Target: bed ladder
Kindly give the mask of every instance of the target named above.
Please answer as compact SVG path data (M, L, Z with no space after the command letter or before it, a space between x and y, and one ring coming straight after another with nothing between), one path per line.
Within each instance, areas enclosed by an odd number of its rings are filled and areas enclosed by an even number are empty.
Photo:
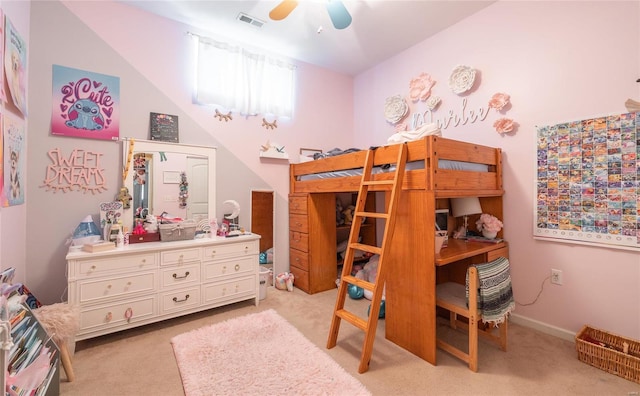
M391 248L391 242L395 226L395 213L401 191L407 156L407 144L401 144L398 148L398 153L393 180L372 180L372 172L376 150L371 148L367 153L353 218L343 265L343 268L326 348L331 349L336 345L340 324L342 319L364 331L365 336L358 373L363 373L368 370L375 337L388 266L385 262L385 258ZM379 259L376 278L374 283L359 279L352 275L354 257L356 249L362 251L379 255ZM345 309L345 302L350 284L372 292L372 297L368 317L365 319ZM358 243L362 223L366 217L385 220L384 233L380 247ZM370 191L383 191L387 194L391 194L386 201L386 212L365 212L365 204Z

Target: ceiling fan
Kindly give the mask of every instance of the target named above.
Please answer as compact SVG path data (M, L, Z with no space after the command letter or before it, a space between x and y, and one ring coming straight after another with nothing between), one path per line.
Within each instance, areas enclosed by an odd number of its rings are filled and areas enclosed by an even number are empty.
M327 0L327 11L333 24L336 29L344 29L350 25L352 21L352 18L342 1L338 0ZM298 5L299 1L293 0L283 0L275 7L270 11L269 16L272 20L281 20L287 17Z

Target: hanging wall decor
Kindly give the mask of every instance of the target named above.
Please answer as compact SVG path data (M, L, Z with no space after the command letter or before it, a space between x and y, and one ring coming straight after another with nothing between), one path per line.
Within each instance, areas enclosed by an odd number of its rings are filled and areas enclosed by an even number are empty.
M229 121L233 119L231 112L230 110L227 114L223 114L217 109L215 109L215 113L214 117L219 119L219 121L225 121L225 122Z
M262 125L260 125L265 127L265 129L272 129L277 128L277 119L272 122L268 122L264 117L262 120Z
M45 187L46 191L53 190L54 193L60 191L64 192L77 191L96 193L101 193L107 190L105 175L105 169L101 167L103 154L94 151L79 149L75 149L67 156L63 155L62 151L58 148L49 151L48 155L52 163L47 166L45 178L41 187Z
M53 101L51 128L51 133L55 135L107 140L119 140L119 112L120 96L119 78L102 74L57 65L53 65Z
M603 246L625 249L640 249L640 113L628 113L594 118L539 127L537 131L537 176L534 217L534 238Z
M2 166L4 182L2 192L2 206L6 207L23 204L25 200L26 182L24 175L26 161L25 156L26 152L24 126L23 121L6 115L2 117L3 130L3 162Z
M384 116L387 122L393 125L395 133L410 132L418 131L425 126L435 125L438 129L443 130L451 126L457 127L478 122L485 121L493 110L499 114L497 119L493 120L493 126L496 132L501 135L512 135L517 131L518 125L513 119L504 117L511 106L510 95L500 92L493 94L490 99L473 109L471 105L477 98L471 98L472 89L479 84L477 77L478 71L468 66L461 65L454 68L449 77L449 87L457 96L465 94L455 106L444 108L443 99L436 94L437 87L435 79L430 74L423 72L409 81L409 89L406 96L399 94L385 98L384 107Z
M179 143L179 134L178 117L179 116L152 112L150 114L150 140L162 141L175 143Z
M187 207L188 191L188 186L187 177L185 172L181 172L180 174L179 195L179 206L182 210L183 209Z
M5 16L4 49L4 66L6 81L13 103L23 116L27 116L27 76L28 72L27 67L27 44L19 33L14 27L9 18Z

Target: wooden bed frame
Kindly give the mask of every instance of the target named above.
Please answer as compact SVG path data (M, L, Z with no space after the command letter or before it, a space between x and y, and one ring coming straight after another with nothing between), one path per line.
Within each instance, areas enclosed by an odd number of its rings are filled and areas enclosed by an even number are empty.
M425 161L425 169L408 170L404 177L403 190L433 190L437 198L447 197L480 196L489 196L502 195L502 166L500 149L434 136L429 136L422 139L406 143L408 147L408 162L421 160ZM346 192L357 191L362 177L357 176L300 181L297 177L310 174L358 168L362 167L366 154L366 150L298 164L291 164L290 169L290 193ZM441 159L488 165L489 172L483 172L440 169L437 162ZM399 145L390 145L377 148L375 165L382 165L395 162ZM390 179L392 174L377 174L375 179Z
M448 198L469 197L480 197L483 213L489 213L502 219L502 197L504 193L502 182L502 153L500 149L434 136L429 136L422 139L406 143L408 147L408 161L424 160L425 168L406 171L396 217L396 223L391 256L387 262L389 273L386 285L386 304L385 337L434 365L436 361L436 313L435 296L436 274L439 282L449 280L443 270L445 264L462 263L464 267L456 270L458 275L450 275L456 280L466 272L466 264L487 259L489 252L498 248L505 254L507 244L461 243L456 240L443 250L447 253L435 255L435 210L450 207ZM332 171L362 168L367 150L356 152L303 163L290 165L290 201L304 197L310 200L332 193L357 191L361 181L361 176L329 178L301 181L299 176ZM488 165L488 172L440 169L437 162L442 159ZM375 165L381 165L395 162L399 145L377 147ZM317 229L326 231L335 226L335 217L330 213L309 213L308 221L323 222ZM310 231L309 244L317 237L328 251L335 248L335 232L333 241ZM374 179L387 179L393 177L393 172L376 174ZM459 226L460 219L450 218L449 222ZM468 224L474 224L476 218L472 217ZM313 205L309 205L309 211L315 210ZM502 230L497 236L502 238Z

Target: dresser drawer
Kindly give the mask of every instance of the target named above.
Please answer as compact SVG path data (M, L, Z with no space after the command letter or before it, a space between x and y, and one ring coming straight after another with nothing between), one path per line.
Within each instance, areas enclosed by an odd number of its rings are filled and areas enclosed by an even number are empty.
M307 203L308 195L289 195L289 213L307 214Z
M78 262L77 267L77 273L79 277L91 277L114 273L132 272L142 270L155 269L157 266L155 259L156 255L152 253L147 254L127 255L110 258L104 258L92 260L83 260Z
M160 310L160 314L169 313L178 310L184 310L190 308L200 306L200 287L199 285L195 287L168 292L161 295L160 304L161 302Z
M107 298L112 298L144 293L153 293L156 288L155 284L156 272L149 272L120 277L115 277L104 280L87 280L78 283L79 303L86 303L95 302Z
M155 315L155 295L151 296L109 305L95 307L82 310L80 314L80 328L79 335L87 332L101 330L99 329L114 327L128 324L151 318Z
M289 214L289 231L296 231L306 233L308 233L308 218L306 215L298 214Z
M308 234L294 231L290 231L290 247L304 252L308 252L308 244L309 238Z
M163 268L161 271L161 284L162 288L166 288L178 286L186 286L192 284L199 284L200 280L200 262L189 264L171 268Z
M304 252L294 249L290 249L290 266L292 266L303 270L308 271L309 267L308 253Z
M165 251L161 252L161 266L180 264L184 264L186 263L200 260L200 249L196 248L191 249L181 249L177 250Z
M497 249L487 252L487 261L489 262L494 260L500 257L504 257L508 259L509 257L508 247L503 247L498 249Z
M245 274L256 273L258 264L258 259L254 256L250 256L250 257L220 261L203 263L203 282L211 281L226 277Z
M259 255L259 245L257 241L249 241L247 242L240 242L231 244L208 246L203 249L203 260L211 260L245 256L250 255Z
M309 275L308 271L302 270L298 268L291 266L290 271L294 276L294 286L308 293L309 293Z
M203 304L210 304L216 302L237 298L245 296L255 295L257 283L255 275L251 277L249 277L226 282L203 285Z

